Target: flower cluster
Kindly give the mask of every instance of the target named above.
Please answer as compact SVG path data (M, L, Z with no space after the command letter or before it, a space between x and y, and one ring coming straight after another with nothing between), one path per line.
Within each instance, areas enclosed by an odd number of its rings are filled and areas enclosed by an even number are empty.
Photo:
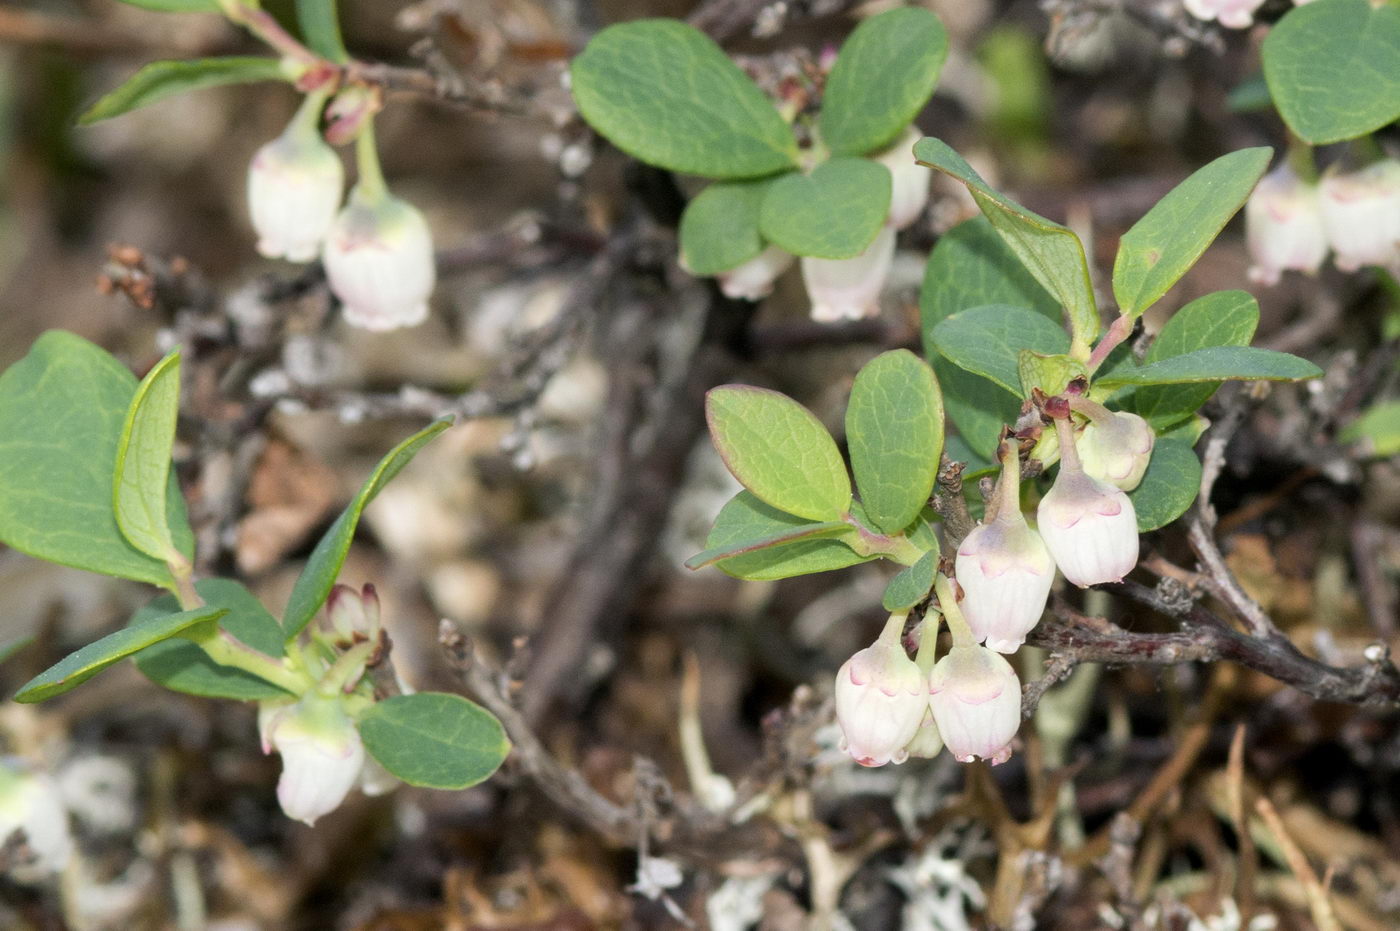
M934 662L934 646L938 629L938 614L931 610L925 620L917 661L909 659L900 640L906 615L893 614L877 642L852 656L838 672L835 690L835 711L843 733L843 747L860 765L873 766L902 762L910 756L933 757L946 745L958 760L966 762L979 757L998 765L1008 759L1020 719L1021 694L1018 676L1004 657L976 643L945 576L938 576L939 604L953 634L953 646L946 655Z
M952 634L953 645L944 657L932 662L938 621L926 619L918 658L910 661L900 641L905 615L893 615L877 643L851 656L838 673L834 699L846 751L863 766L899 763L911 755L932 756L945 744L960 762L980 758L996 764L1008 759L1020 719L1020 679L1003 655L1019 649L1044 612L1057 567L1072 584L1086 586L1120 580L1136 566L1139 549L1136 515L1126 492L1136 487L1147 469L1155 436L1149 425L1135 414L1110 411L1087 398L1071 397L1054 419L1060 450L1059 474L1037 509L1038 531L1027 522L1020 505L1020 458L1015 445L1004 441L1000 450L1002 473L984 520L963 539L953 565L961 600L942 574L935 582L939 606ZM1076 441L1071 411L1083 415L1088 421Z
M916 127L910 127L891 145L873 158L889 170L891 178L891 200L887 219L873 241L860 255L847 259L801 258L801 272L811 305L811 318L820 322L855 320L878 313L878 300L893 263L896 233L914 223L927 205L932 171L915 162L911 147L921 136ZM759 300L771 293L775 281L791 267L796 257L776 246L770 246L754 258L717 276L723 294L736 299Z
M1317 183L1304 180L1285 162L1260 181L1245 207L1247 242L1251 258L1250 279L1265 285L1275 284L1285 270L1315 273L1331 250L1338 269L1351 272L1368 265L1400 270L1400 161L1386 157L1352 173L1329 169Z
M360 685L367 665L382 648L379 600L373 587L367 584L361 592L337 584L327 601L327 625L314 633L304 659L320 669L317 685L299 698L264 701L258 713L263 753L278 752L283 768L277 788L278 800L286 816L310 825L339 806L356 785L367 795L381 795L398 783L366 754L353 715L366 704Z
M302 263L321 256L330 287L344 305L345 319L352 325L379 331L417 325L425 320L436 278L431 233L420 211L389 193L379 166L372 133L372 118L378 99L356 87L346 88L329 103L326 90L312 90L282 135L262 147L253 158L248 173L249 208L261 254ZM338 143L356 139L359 179L343 207L344 172L340 158L327 142L327 137ZM318 127L324 110L330 122L324 136Z

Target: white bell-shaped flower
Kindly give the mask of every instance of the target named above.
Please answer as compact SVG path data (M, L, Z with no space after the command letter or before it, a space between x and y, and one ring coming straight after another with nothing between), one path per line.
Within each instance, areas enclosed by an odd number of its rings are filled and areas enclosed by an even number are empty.
M1272 285L1277 283L1283 271L1293 270L1311 274L1316 272L1326 257L1329 247L1323 224L1317 185L1305 183L1285 161L1259 181L1245 206L1246 241L1252 264L1249 270L1250 279L1259 284Z
M811 304L810 314L813 320L825 323L860 319L878 313L880 296L892 265L895 246L895 230L884 225L870 245L859 255L853 258L836 260L805 257L801 260L802 274Z
M334 221L344 193L344 170L340 157L322 138L316 126L324 96L310 94L283 134L260 148L249 165L247 183L249 209L253 226L258 236L257 250L264 256L298 262L310 261L316 257Z
M1055 565L1042 538L1026 521L1019 504L1019 460L1013 447L1003 447L1003 474L987 518L965 537L958 549L955 561L956 578L965 595L959 605L975 638L999 653L1009 653L1017 651L1043 614L1055 574Z
M1191 15L1203 21L1217 20L1223 26L1236 29L1245 29L1253 24L1253 16L1264 0L1184 0L1184 6Z
M284 767L276 789L279 802L286 816L310 825L339 806L361 777L366 755L358 731L339 700L310 693L293 704L265 705L260 713L260 726L264 752L278 751Z
M0 845L8 844L17 832L23 832L23 846L6 847L11 852L5 863L5 872L19 883L39 883L63 871L74 851L67 814L58 788L47 775L29 769L22 761L13 758L0 759Z
M754 301L760 300L771 294L775 282L793 264L795 257L779 247L769 245L757 256L732 269L719 273L717 277L721 291L727 298Z
M1078 438L1077 447L1083 469L1089 476L1112 485L1126 492L1135 489L1140 483L1148 467L1155 442L1155 433L1149 424L1139 415L1127 412L1113 412L1091 402L1096 411Z
M843 664L837 674L834 694L836 715L843 733L843 748L861 765L871 767L903 762L907 757L906 747L918 732L927 702L926 676L910 658L899 641L904 615L893 615L877 642L855 654Z
M1400 264L1400 162L1390 158L1376 162L1355 173L1325 173L1320 185L1320 197L1322 221L1329 241L1336 254L1335 263L1342 271L1354 271L1369 265L1392 268Z
M1018 731L1021 719L1021 687L1015 671L1003 656L980 645L958 645L955 634L954 646L933 667L929 681L929 705L944 743L957 760L967 763L979 757L995 765L1009 760L1012 752L1010 744Z
M1071 583L1083 587L1120 580L1136 566L1139 550L1139 540L1135 512L1131 501L1121 489L1086 474L1079 459L1067 418L1057 418L1061 454L1060 471L1051 489L1040 502L1037 513L1039 530L1057 566Z
M369 330L382 331L418 325L428 317L428 301L436 282L432 236L423 215L413 206L382 191L365 191L363 183L353 191L348 204L337 217L324 246L323 259L330 287L343 304L346 322Z
M358 642L378 640L381 630L381 609L377 591L373 585L366 583L359 592L346 585L336 584L327 598L326 607L329 630L339 646L348 646Z
M874 158L890 170L892 183L891 192L891 201L887 224L897 230L903 230L909 226L921 215L928 203L933 170L917 163L912 151L913 145L922 138L922 133L916 127L910 126L895 143Z

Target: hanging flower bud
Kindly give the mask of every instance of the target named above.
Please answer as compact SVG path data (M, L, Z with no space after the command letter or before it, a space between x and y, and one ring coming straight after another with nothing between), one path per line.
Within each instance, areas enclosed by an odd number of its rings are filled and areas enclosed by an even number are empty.
M14 758L0 759L0 843L8 851L3 871L20 883L39 883L64 870L72 853L72 843L67 814L57 787L46 775L29 770L22 762ZM22 833L23 845L11 845L17 831Z
M1012 751L1010 745L1021 723L1021 690L1018 676L1004 657L980 645L960 645L956 641L948 653L935 663L929 681L929 704L944 743L957 760L967 763L979 757L995 765L1010 759Z
M887 224L897 230L903 230L909 226L921 215L928 203L932 170L917 163L912 152L913 145L921 139L923 133L911 125L895 143L874 159L890 169L892 182L890 209Z
M1253 25L1253 14L1262 4L1264 0L1184 0L1184 6L1191 15L1203 21L1218 20L1221 25L1229 28L1242 29Z
M837 260L804 257L801 261L802 273L811 304L811 318L817 322L828 323L844 320L856 320L879 313L879 298L892 264L895 245L895 230L885 225L864 252L854 258Z
M1148 467L1156 436L1150 425L1141 416L1126 412L1113 412L1088 399L1076 399L1070 403L1073 409L1080 412L1093 411L1078 441L1077 446L1083 470L1090 476L1127 492L1137 487Z
M1276 285L1283 271L1292 270L1313 274L1320 267L1329 249L1324 230L1317 185L1305 183L1285 161L1258 183L1245 206L1246 239L1252 263L1248 273L1250 280L1265 285Z
M1400 264L1400 160L1382 159L1357 172L1346 174L1331 172L1324 175L1320 185L1322 223L1335 254L1337 268L1349 272L1370 265L1393 268Z
M907 758L906 747L919 729L927 702L926 679L916 663L909 659L899 639L905 615L897 614L891 617L880 637L874 644L856 653L842 665L836 677L835 694L836 716L843 732L843 748L862 766L880 766L890 762L901 763Z
M1029 526L1019 507L1020 462L1014 447L1004 443L1002 450L1003 472L986 519L963 538L955 560L955 576L965 595L960 605L975 638L997 652L1010 653L1018 649L1042 616L1054 578L1055 565L1040 535Z
M732 269L719 273L717 277L722 293L728 298L756 301L768 296L772 292L774 283L793 263L795 256L776 246L769 246L757 256Z
M348 204L339 214L325 244L323 258L330 287L343 304L346 322L369 330L382 331L418 325L426 319L429 299L436 281L431 233L421 213L411 205L387 194L367 195L357 186Z
M1038 528L1058 568L1071 583L1083 587L1120 580L1135 568L1140 549L1135 512L1131 501L1123 491L1086 474L1079 460L1068 417L1055 419L1061 450L1060 470L1053 486L1038 506Z
M379 599L375 587L367 582L359 593L349 586L336 584L327 599L327 617L338 646L349 646L359 642L378 640L381 630L381 612Z
M325 96L312 94L308 96L282 135L262 147L253 158L248 171L248 201L252 223L259 238L257 248L263 256L305 263L315 258L334 220L343 195L344 171L340 158L318 133L317 124Z
M295 704L264 705L260 712L260 728L264 753L275 749L282 757L283 770L277 788L278 800L286 816L310 825L338 807L360 778L365 759L364 749L357 729L337 699L308 694Z
M942 751L944 744L930 708L925 707L922 720L919 727L911 741L905 746L904 751L907 757L930 759L937 757Z

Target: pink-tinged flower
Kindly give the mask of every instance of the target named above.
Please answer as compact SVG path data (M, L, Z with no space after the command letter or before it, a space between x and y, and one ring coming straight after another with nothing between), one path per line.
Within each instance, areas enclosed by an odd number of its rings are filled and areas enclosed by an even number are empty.
M1148 467L1156 436L1150 425L1141 417L1133 413L1105 411L1106 415L1089 421L1078 440L1077 447L1084 472L1093 478L1112 485L1126 492L1138 487Z
M367 195L357 186L348 204L335 219L322 254L330 287L343 304L346 322L375 332L418 325L427 318L429 298L436 283L432 237L423 215L410 204L387 194Z
M1012 751L1010 745L1019 727L1021 718L1021 691L1018 676L1004 657L980 645L962 646L955 643L949 652L935 663L929 679L929 705L945 745L960 763L980 758L996 765L1010 758Z
M906 747L918 732L927 702L927 681L923 673L905 652L896 629L892 638L884 635L871 646L856 653L842 665L836 677L835 694L836 715L844 735L843 748L861 765L874 767L891 762L900 763L907 759Z
M312 95L282 134L258 150L249 166L247 182L249 211L258 239L257 250L266 257L306 263L316 257L334 221L344 191L344 169L339 156L322 139L315 125L323 98Z
M907 229L922 213L928 203L932 170L917 163L912 152L912 147L923 136L917 127L910 126L899 139L874 159L890 169L892 182L890 209L887 224L897 230Z
M259 717L264 752L277 751L282 757L283 770L276 789L279 802L286 816L310 825L339 806L360 779L365 760L365 752L357 729L337 699L309 694L294 704L264 705Z
M381 606L375 587L367 582L359 593L349 586L336 584L327 599L327 616L330 628L340 646L348 646L358 642L377 640L381 631Z
M757 256L732 269L719 273L717 277L721 291L727 298L754 301L767 297L772 292L775 282L794 262L795 256L776 246L769 246Z
M18 882L28 884L41 883L64 870L72 854L73 845L68 823L68 815L58 788L47 775L32 770L15 758L0 759L0 844L6 845L7 855L3 868L5 873ZM10 843L16 832L22 832L22 845Z
M1037 513L1039 530L1057 566L1071 583L1083 587L1120 580L1135 568L1140 550L1135 512L1131 501L1121 489L1087 475L1080 462L1067 419L1056 419L1061 451L1060 471L1051 489L1040 502Z
M1328 244L1324 229L1317 185L1303 182L1286 162L1261 179L1245 205L1246 240L1252 262L1249 272L1250 279L1259 284L1272 285L1277 283L1283 271L1294 270L1311 274L1316 272L1326 257Z
M1347 174L1331 172L1324 175L1320 185L1321 216L1324 229L1335 253L1335 263L1342 271L1354 271L1368 265L1394 268L1400 264L1400 160L1383 159L1359 171Z
M1262 5L1263 0L1184 0L1184 6L1191 15L1203 21L1218 20L1221 25L1229 28L1242 29L1253 25L1253 13Z
M802 273L811 304L812 320L825 323L860 319L878 313L880 295L891 268L895 246L895 230L885 225L864 252L854 258L838 260L804 257L801 261Z
M1014 447L1005 443L999 452L1003 470L985 519L964 538L955 558L955 575L964 595L959 606L976 640L999 652L1010 653L1019 648L1028 632L1040 621L1054 577L1055 565L1040 535L1028 525L1020 508L1020 460Z

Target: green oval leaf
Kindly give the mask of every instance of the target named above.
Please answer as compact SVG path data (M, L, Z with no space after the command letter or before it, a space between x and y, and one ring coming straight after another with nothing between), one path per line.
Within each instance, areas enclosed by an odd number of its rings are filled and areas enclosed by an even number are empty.
M1150 364L1201 349L1219 346L1247 346L1251 343L1259 321L1259 308L1255 299L1244 291L1222 291L1203 296L1187 304L1169 319L1150 346L1143 361ZM1212 396L1219 386L1219 381L1196 384L1135 388L1120 399L1120 407L1143 416L1154 428L1165 429L1191 416Z
M827 79L818 123L821 139L834 155L863 155L890 144L913 120L932 95L948 50L947 34L937 16L921 7L902 7L866 19L845 42Z
M828 431L809 410L779 392L743 385L725 385L710 390L706 396L706 415L712 439L724 462L736 479L765 503L810 521L840 521L850 508L851 486L840 452Z
M1294 381L1321 377L1323 371L1311 362L1289 354L1251 347L1225 346L1201 349L1136 368L1124 366L1095 381L1096 386L1171 384L1228 380L1269 380Z
M1364 0L1319 0L1291 10L1271 29L1262 46L1263 69L1270 93L1283 119L1296 135L1315 146L1361 137L1400 118L1400 8L1393 3L1376 5Z
M879 163L863 158L840 157L822 164L809 174L791 173L773 181L763 200L760 213L760 229L764 238L796 255L830 259L842 259L856 257L869 246L883 225L889 211L892 181L889 170Z
M1086 375L1086 368L1082 363L1065 354L1045 354L1023 349L1018 355L1017 368L1023 397L1030 397L1034 389L1038 389L1049 395L1056 395L1064 391L1072 379Z
M336 0L297 0L295 5L298 25L308 47L326 59L339 63L348 62L350 57L344 45L340 27Z
M101 98L79 117L78 124L85 125L115 117L174 95L200 89L217 86L275 80L289 81L279 59L258 57L223 57L180 61L158 61L144 66L120 86Z
M750 538L707 549L685 561L684 565L689 569L696 570L730 558L761 550L805 540L853 536L857 534L856 529L844 522L830 522L810 523L805 522L756 538Z
M403 469L424 445L453 424L450 417L437 421L402 442L382 458L369 478L347 508L343 511L317 544L291 592L283 618L284 637L289 640L296 637L326 601L345 560L363 510L385 485Z
M119 530L113 508L113 483L118 443L127 411L137 388L137 379L111 355L89 342L62 330L42 334L29 353L0 376L0 541L38 558L63 565L167 587L174 585L168 565L133 547ZM166 486L166 512L171 536L179 552L190 559L195 546L178 485L172 475Z
M793 167L797 156L796 142L788 125L760 89L706 35L677 20L649 19L613 25L599 32L573 61L570 71L573 96L585 121L620 149L645 162L671 170L720 179L756 178Z
M1268 166L1273 149L1260 147L1231 152L1200 168L1155 204L1121 239L1113 271L1113 289L1121 313L1134 318L1162 297L1189 269L1241 207Z
M814 538L752 550L719 561L714 565L728 575L745 580L773 580L844 568L877 558L860 556L839 539ZM816 525L765 504L748 491L741 491L722 508L706 541L707 552L737 548L750 541L773 538Z
M1082 243L1071 230L1037 215L990 188L962 157L940 140L928 136L915 144L914 153L918 162L943 173L965 185L992 226L1035 279L1060 302L1067 313L1075 340L1087 349L1099 332L1101 325Z
M685 267L693 274L701 276L714 275L734 268L760 254L765 246L759 230L760 208L770 182L765 180L749 182L720 182L710 185L688 204L681 218L679 232L680 251Z
M359 717L358 726L366 751L389 772L410 785L441 789L464 789L491 777L512 748L498 719L482 707L459 695L431 692L390 697L371 706Z
M933 587L938 567L939 552L936 547L926 552L918 561L904 569L893 577L887 585L882 600L884 609L892 613L907 612L926 598Z
M1201 464L1190 444L1180 439L1160 437L1156 441L1148 468L1140 484L1128 495L1133 503L1139 530L1143 532L1163 527L1186 512L1198 495L1202 476Z
M165 688L202 697L249 701L286 697L286 691L245 670L216 664L197 644L176 638L159 642L143 650L134 657L135 664L144 675ZM242 584L230 579L214 578L197 582L195 588L209 607L228 611L220 620L220 626L240 642L273 658L284 656L282 626ZM146 606L133 617L130 626L138 626L178 610L174 597L166 595Z
M180 392L180 355L178 349L171 352L152 368L140 383L128 409L118 443L113 480L113 509L118 527L131 545L153 558L168 562L180 555L175 549L166 513L166 490L169 483Z
M1344 443L1365 443L1364 454L1373 457L1388 457L1400 453L1400 401L1388 401L1374 405L1358 418L1350 423L1340 432L1339 437Z
M926 265L920 297L923 348L943 389L946 412L969 447L983 458L993 458L1003 424L1014 422L1019 413L1020 399L989 380L953 365L936 351L931 334L935 325L954 313L976 307L998 304L1029 308L1057 323L1063 318L1059 302L1044 290L992 227L984 215L959 224L939 238Z
M154 618L141 625L124 628L86 646L71 654L23 686L15 696L16 701L30 703L42 701L70 690L113 664L158 642L178 635L194 625L215 621L224 614L224 608L204 607L199 609Z
M846 416L847 441L855 480L864 508L875 525L886 534L899 534L913 522L929 499L937 475L944 436L942 397L932 369L908 350L901 349L883 353L864 366L854 379Z
M965 370L984 376L1014 394L1021 393L1019 355L1023 349L1049 355L1063 354L1069 351L1069 340L1063 329L1042 315L1023 308L1000 305L992 305L959 312L935 325L930 335L936 349L946 358Z

